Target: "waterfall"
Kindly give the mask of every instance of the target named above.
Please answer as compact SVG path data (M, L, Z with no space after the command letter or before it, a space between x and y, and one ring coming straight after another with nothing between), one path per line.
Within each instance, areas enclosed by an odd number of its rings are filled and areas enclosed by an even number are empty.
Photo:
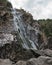
M13 18L14 26L15 31L18 31L20 36L22 40L23 41L22 46L27 49L37 49L36 44L38 47L38 42L37 44L38 38L34 39L36 40L30 40L32 39L28 38L28 36L26 32L25 26L26 26L28 31L31 29L36 31L35 34L37 38L37 36L39 31L35 28L34 28L29 25L28 26L23 22L22 17L23 13L22 13L18 11L15 10L17 9L13 9L12 14L13 14ZM19 33L19 31L20 31L20 32ZM34 41L35 41L35 42L34 43Z

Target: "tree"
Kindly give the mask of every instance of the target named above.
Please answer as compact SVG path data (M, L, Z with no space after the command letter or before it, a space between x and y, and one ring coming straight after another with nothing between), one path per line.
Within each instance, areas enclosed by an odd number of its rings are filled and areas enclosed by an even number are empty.
M50 19L46 19L48 20L40 20L38 21L41 26L42 31L44 31L47 36L47 37L52 36L52 20Z

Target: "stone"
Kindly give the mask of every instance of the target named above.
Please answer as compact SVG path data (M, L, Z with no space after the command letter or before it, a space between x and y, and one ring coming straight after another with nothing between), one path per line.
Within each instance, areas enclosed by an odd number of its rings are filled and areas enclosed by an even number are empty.
M14 36L11 34L9 34L5 33L7 34L3 33L1 34L0 35L0 47L8 43L12 43L10 42L14 41Z
M26 65L26 62L24 61L19 61L15 64L18 65Z
M26 65L38 65L37 60L36 58L32 58L26 62Z
M6 59L7 58L14 62L16 62L20 60L27 60L34 57L33 53L29 50L22 49L24 48L19 44L16 42L17 43L14 42L10 44L5 44L4 46L0 47L0 58Z
M18 60L17 65L52 65L52 58L47 56L48 57L44 56L41 56L37 58L31 58L30 60L24 61L19 61Z
M44 56L52 57L52 50L48 49L44 49L46 50L30 50L34 53L35 57Z
M0 59L0 65L12 65L12 62L8 59Z
M52 58L51 57L41 56L37 59L37 61L38 65L52 65Z

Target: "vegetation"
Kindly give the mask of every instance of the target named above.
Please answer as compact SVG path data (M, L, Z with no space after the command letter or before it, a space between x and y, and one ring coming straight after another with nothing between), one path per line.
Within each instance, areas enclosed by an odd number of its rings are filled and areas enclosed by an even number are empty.
M0 6L6 6L7 4L7 0L0 0Z
M0 5L3 6L9 7L12 8L12 7L11 3L7 0L0 0Z
M48 38L50 35L52 38L52 19L46 19L48 20L42 19L44 20L38 20L38 21L41 26L41 30L44 31Z
M12 6L10 2L7 2L7 7L12 8Z
M7 2L7 0L0 0L0 2L3 2L1 3L6 2Z

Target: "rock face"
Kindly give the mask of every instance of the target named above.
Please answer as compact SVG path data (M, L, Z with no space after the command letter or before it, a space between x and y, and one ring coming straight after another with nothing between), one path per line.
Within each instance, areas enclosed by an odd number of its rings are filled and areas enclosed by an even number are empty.
M0 8L4 8L4 10L1 9L0 12L0 32L7 33L11 33L12 30L13 32L13 22L11 20L10 22L11 16L12 15L9 10L8 12L6 8L6 11L5 8L6 7L2 7Z
M7 43L12 43L13 40L14 42L14 35L13 35L10 33L14 30L13 27L14 29L13 21L11 20L13 17L13 15L11 13L11 7L12 7L11 3L10 3L6 0L2 1L4 0L1 0L0 3L1 3L0 8L0 47ZM10 6L9 7L9 5L10 5Z
M7 43L11 43L11 41L14 41L14 38L12 34L6 34L2 33L4 34L0 34L0 47Z
M11 33L14 29L13 30L14 25L13 27L13 23L10 19L12 18L12 15L9 10L7 12L7 8L6 10L4 6L0 8L2 8L0 11L0 46L3 46L3 44L10 43L13 41L14 41L14 37Z

